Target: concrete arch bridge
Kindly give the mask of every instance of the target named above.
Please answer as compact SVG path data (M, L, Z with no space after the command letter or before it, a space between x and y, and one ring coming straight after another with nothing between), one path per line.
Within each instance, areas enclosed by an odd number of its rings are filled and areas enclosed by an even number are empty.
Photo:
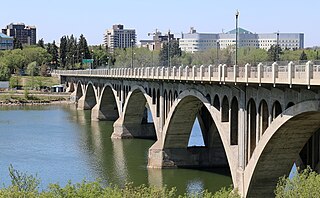
M155 138L155 142L149 150L148 167L153 168L194 167L229 167L234 185L239 191L243 197L274 197L273 192L279 177L289 173L294 162L299 166L303 167L309 165L319 172L320 85L320 66L311 62L301 65L296 65L291 61L288 65L280 65L276 64L252 66L248 64L243 67L219 65L184 67L125 68L69 71L54 71L52 75L58 75L67 88L80 110L92 110L92 120L115 120L112 138ZM199 147L188 147L188 142L195 118L199 120L205 146ZM147 107L150 111L153 122L148 122L147 113Z

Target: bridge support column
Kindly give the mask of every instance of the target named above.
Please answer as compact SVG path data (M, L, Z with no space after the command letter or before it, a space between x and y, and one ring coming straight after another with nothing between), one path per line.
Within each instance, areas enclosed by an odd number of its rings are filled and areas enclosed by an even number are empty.
M133 138L132 134L129 131L123 124L123 117L119 117L113 125L114 131L112 134L111 138L116 139L124 139Z
M76 91L75 91L71 93L70 97L70 101L74 103L78 102L77 101L76 95Z
M113 125L114 131L111 138L121 139L134 138L135 138L156 139L156 135L155 128L153 123L145 123L141 124L137 123L124 123L124 120L122 116L120 116Z
M223 154L219 149L215 148L198 147L178 148L167 148L163 149L161 146L161 143L157 142L149 149L148 158L148 168L174 168L179 167L202 168L207 168L211 167L222 168L226 168L229 166L224 152Z
M100 110L100 106L101 105L97 104L92 108L91 113L91 120L96 121L102 120L106 120L106 118Z
M85 96L84 95L78 100L77 105L77 109L80 110L86 110L85 100Z

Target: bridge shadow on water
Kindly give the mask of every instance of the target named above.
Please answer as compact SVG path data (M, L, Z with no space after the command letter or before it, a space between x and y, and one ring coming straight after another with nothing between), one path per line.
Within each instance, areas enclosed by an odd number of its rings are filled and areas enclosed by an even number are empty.
M80 124L81 131L79 131L81 141L80 144L81 148L86 155L86 160L94 173L95 177L100 178L107 184L113 183L122 187L127 183L132 181L134 185L139 185L144 184L161 187L165 186L170 187L177 187L177 194L200 192L207 189L213 193L223 187L228 186L232 184L229 167L225 168L201 167L179 167L176 169L147 169L148 159L148 151L155 141L154 139L110 139L113 129L113 122L109 121L91 121L91 115L90 111L84 111L70 110L73 111L71 116L73 120ZM198 120L196 120L194 128L190 136L189 145L187 149L204 148L204 142ZM148 123L152 123L152 119L148 119Z

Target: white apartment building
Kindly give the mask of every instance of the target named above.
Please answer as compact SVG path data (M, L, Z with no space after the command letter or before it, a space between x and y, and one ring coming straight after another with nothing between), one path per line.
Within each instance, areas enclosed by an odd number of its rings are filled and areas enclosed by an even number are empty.
M116 25L113 25L112 29L107 29L104 35L104 42L110 52L113 52L115 48L130 48L135 46L136 42L136 36L135 29L124 29L124 26L120 24Z
M238 47L248 47L261 48L267 50L273 45L279 44L282 49L299 49L304 48L304 33L268 33L256 34L241 28L239 30ZM224 49L230 47L235 46L236 42L236 33L235 29L231 31L224 33L197 33L195 29L191 28L189 33L183 33L182 37L179 41L179 45L182 51L191 52L203 51L214 48Z

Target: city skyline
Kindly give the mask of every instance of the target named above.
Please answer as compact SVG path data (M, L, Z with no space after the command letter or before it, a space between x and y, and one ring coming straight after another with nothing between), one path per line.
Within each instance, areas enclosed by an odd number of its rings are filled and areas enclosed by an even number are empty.
M195 27L198 32L226 32L235 28L235 13L237 9L240 11L239 22L239 26L250 31L260 33L281 32L285 33L290 32L300 32L305 34L305 47L320 46L320 30L316 26L319 15L316 9L320 6L320 2L308 0L304 1L302 5L296 1L280 1L270 0L266 5L262 4L258 4L253 1L247 0L236 2L229 0L222 2L216 2L205 0L195 3L190 1L176 2L166 0L159 2L143 0L135 1L122 1L120 6L116 1L108 2L100 1L89 4L85 1L63 1L59 0L46 2L38 0L31 0L19 2L2 1L2 7L5 8L15 7L14 12L10 9L3 9L1 13L0 27L3 28L8 24L14 22L22 22L26 24L35 25L37 28L37 40L42 38L47 42L58 41L62 36L74 34L78 38L82 33L86 38L90 45L102 44L104 31L114 24L123 24L129 29L136 29L137 40L146 39L151 39L147 33L154 32L156 28L165 34L170 28L172 33L179 35L182 32L188 32L190 27Z

